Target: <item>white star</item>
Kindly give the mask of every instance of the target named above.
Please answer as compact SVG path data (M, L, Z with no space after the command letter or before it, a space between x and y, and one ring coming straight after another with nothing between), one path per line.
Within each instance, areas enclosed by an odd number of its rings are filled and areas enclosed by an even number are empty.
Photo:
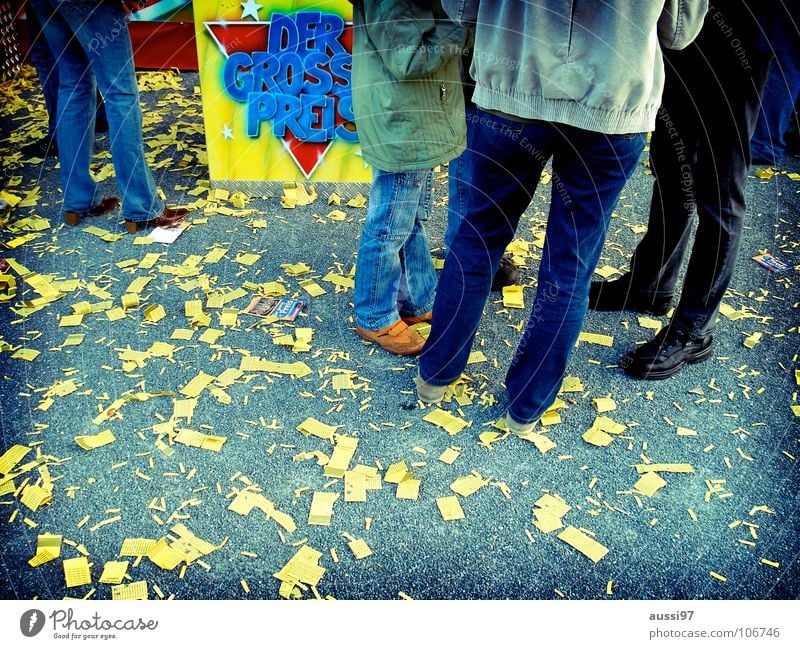
M255 0L247 0L246 2L242 2L239 4L243 7L242 18L243 19L249 16L253 18L257 21L259 20L258 13L259 9L263 8L264 5L256 4Z
M226 124L224 126L223 132L223 136L225 140L233 140L234 138L233 132L231 128Z

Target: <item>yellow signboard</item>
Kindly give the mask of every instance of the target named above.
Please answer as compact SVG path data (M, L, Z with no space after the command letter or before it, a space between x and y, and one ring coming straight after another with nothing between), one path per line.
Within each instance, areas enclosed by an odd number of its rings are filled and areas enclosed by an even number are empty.
M252 186L265 181L296 181L369 182L372 174L362 158L354 123L351 93L352 7L346 0L315 1L271 1L195 0L193 5L206 136L211 180L216 186Z

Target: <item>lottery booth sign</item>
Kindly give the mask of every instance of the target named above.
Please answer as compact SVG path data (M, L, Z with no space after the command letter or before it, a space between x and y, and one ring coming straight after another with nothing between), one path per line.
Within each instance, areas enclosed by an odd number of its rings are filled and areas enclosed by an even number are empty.
M352 7L346 0L308 2L266 1L195 0L193 4L210 179L215 187L250 190L278 181L370 182L370 170L362 159L354 122L351 89Z

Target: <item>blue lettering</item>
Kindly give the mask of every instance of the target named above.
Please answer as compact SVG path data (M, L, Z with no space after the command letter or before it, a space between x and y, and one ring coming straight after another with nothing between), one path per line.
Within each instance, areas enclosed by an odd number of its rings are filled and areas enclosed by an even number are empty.
M328 56L333 56L340 53L347 53L340 41L340 37L344 29L344 21L340 16L333 14L321 14L317 12L306 12L315 14L317 24L311 32L313 40L313 47L310 46L311 40L307 41L309 51L316 51L324 53ZM300 12L298 18L305 12Z
M298 120L301 112L301 103L299 98L295 96L277 94L274 95L277 106L277 110L273 124L273 135L277 137L284 137L287 127L299 140L306 140L307 134Z
M251 138L259 138L261 123L274 117L276 110L276 102L275 97L272 93L266 92L255 92L249 94L247 101L247 135Z
M254 52L252 56L253 64L253 91L277 91L277 82L275 78L280 72L280 61L276 55L268 52Z
M277 80L277 85L281 93L298 96L304 85L304 71L303 62L299 54L292 52L287 52L280 55L279 59L280 65L280 71Z
M351 57L347 52L333 56L330 61L330 67L332 75L338 80L333 86L333 90L334 94L339 95L348 90L351 84Z
M297 29L294 20L285 14L273 13L271 17L271 22L268 39L268 51L277 54L284 51L296 51L298 46L298 38Z
M326 142L334 137L334 101L333 97L304 95L301 98L302 108L302 113L299 120L307 135L305 140L311 142Z
M330 92L333 85L333 80L331 74L321 66L326 65L329 61L327 56L319 51L306 56L303 62L306 75L306 79L301 90L305 93L320 95L324 96Z
M358 136L355 130L354 123L354 117L351 94L348 94L339 98L338 103L338 112L345 123L338 126L335 130L335 135L346 142L351 143L358 142Z
M240 102L246 101L249 93L253 91L253 83L252 74L250 70L253 62L250 56L243 52L238 52L230 55L225 64L223 70L223 84L229 96L234 100Z

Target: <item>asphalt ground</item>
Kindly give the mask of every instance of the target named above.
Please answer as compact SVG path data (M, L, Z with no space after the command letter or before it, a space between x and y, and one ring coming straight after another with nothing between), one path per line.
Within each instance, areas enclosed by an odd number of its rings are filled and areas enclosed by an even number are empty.
M327 197L335 191L348 200L368 186L316 184L318 199L307 207L281 208L280 195L250 197L243 210L218 200L233 216L197 206L192 227L172 244L134 244L118 214L89 223L123 236L110 242L61 222L57 162L25 159L18 150L44 129L43 110L30 69L25 77L3 87L2 131L3 185L19 197L40 189L35 205L14 210L13 222L34 215L50 220L39 232L0 229L3 244L25 234L41 235L0 254L55 283L65 295L31 314L19 313L20 302L40 297L17 272L18 296L1 305L0 455L17 444L33 449L13 470L38 456L42 462L14 480L14 490L0 496L0 595L6 599L112 598L112 585L99 582L106 561L129 561L124 584L145 581L150 599L276 599L281 583L274 575L305 545L319 551L324 572L313 591L306 583L293 594L344 599L795 599L800 591L798 490L798 377L800 351L798 265L800 184L786 174L800 172L800 159L790 159L772 179L750 178L748 215L737 272L725 302L739 316L720 318L712 358L660 383L632 380L616 365L621 355L655 333L631 313L589 313L583 330L613 337L613 346L580 343L567 371L582 382L582 390L562 394L561 422L544 433L556 446L542 454L532 442L508 436L488 445L479 439L506 410L502 381L527 310L505 308L498 293L487 304L477 341L487 360L469 365L465 406L452 401L441 407L469 424L455 435L423 419L433 408L420 409L413 396L416 361L394 357L360 340L353 331L352 292L322 278L330 272L349 275L365 210L343 206L345 220L331 220ZM196 74L154 77L142 93L148 141L174 133L149 150L159 184L171 205L186 205L209 196L188 194L207 178ZM366 502L345 502L343 480L327 477L313 452L331 455L334 442L296 430L310 416L359 441L350 465L374 466L384 479L389 466L401 462L420 484L417 500L398 499L392 482L367 491ZM309 305L295 323L270 324L240 313L237 326L220 325L221 309L207 306L208 295L275 280ZM164 429L183 388L201 372L215 378L250 355L281 363L304 362L312 372L304 377L248 369L227 386L212 382L200 394L190 420L180 419L175 428L226 438L219 451L184 445ZM652 182L643 159L616 210L601 264L623 269L645 223ZM165 539L175 547L178 523L212 545L169 571L149 559L120 556L124 539ZM521 270L526 304L530 307L550 186L542 185L517 232L530 245ZM77 303L111 300L116 308L131 281L148 276L139 304L111 322L106 311L87 314L78 326L58 326ZM611 397L617 409L603 414L626 427L604 448L581 439L598 415L593 399ZM256 507L246 516L228 509L242 489L262 496L297 524L291 533ZM689 473L659 472L666 485L649 497L637 490L637 464L676 463L692 465ZM545 532L534 524L534 504L545 494L558 495L569 507L558 530ZM436 206L429 231L434 252L442 246L447 182L445 169L435 177ZM571 525L608 550L596 563L557 536ZM310 525L308 519L314 492L338 493L329 525ZM185 311L187 300L200 300L212 320L186 340L171 339L176 329L193 329ZM40 533L63 536L60 557L31 568ZM63 560L86 556L92 583L66 587ZM309 351L297 352L274 341L300 327L314 329ZM794 266L780 275L764 269L750 258L767 250ZM451 483L474 472L486 483L470 496L456 495ZM74 438L111 430L116 441L88 452ZM31 484L44 485L52 500L33 509L21 502ZM444 521L436 499L456 496L465 518ZM347 544L354 539L365 540L373 554L358 560ZM117 400L135 394L108 421L92 422ZM312 298L298 283L312 277L327 292ZM224 306L242 310L256 293L247 291ZM304 262L312 272L292 277L282 265ZM437 459L451 445L462 451L451 465ZM108 163L106 138L99 138L98 170ZM166 315L152 324L143 312L160 304ZM32 361L12 357L20 347L41 353ZM198 271L185 277L172 273L188 260ZM223 332L213 343L198 340L209 327ZM260 255L252 266L235 261L242 252ZM201 258L217 247L227 251L217 262ZM69 334L86 335L78 345L62 346ZM152 268L139 267L143 257L160 254ZM111 176L102 182L110 194L117 189Z

